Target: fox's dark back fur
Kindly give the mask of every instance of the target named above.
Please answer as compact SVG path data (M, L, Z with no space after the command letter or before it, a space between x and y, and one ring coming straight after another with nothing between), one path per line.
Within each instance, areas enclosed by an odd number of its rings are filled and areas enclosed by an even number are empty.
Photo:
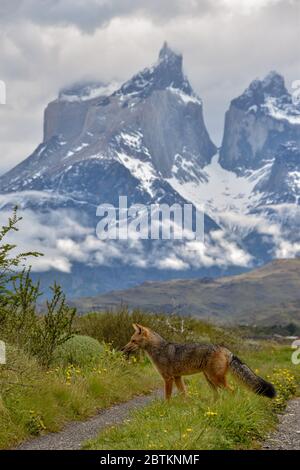
M273 398L276 396L276 392L274 386L270 383L257 375L244 363L240 360L237 356L233 355L230 362L230 368L233 373L244 383L252 390L257 394L265 396L269 398Z
M154 346L150 344L145 348L149 353L151 358L155 364L159 365L160 370L165 371L165 374L174 376L178 375L182 375L183 371L186 374L198 372L204 369L213 352L217 350L219 347L212 344L203 344L197 343L183 344L177 343L163 342L158 346Z

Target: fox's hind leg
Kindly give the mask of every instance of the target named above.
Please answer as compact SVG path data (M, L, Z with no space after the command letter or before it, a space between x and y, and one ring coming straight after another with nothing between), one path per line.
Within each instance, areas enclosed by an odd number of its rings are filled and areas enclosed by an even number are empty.
M207 381L212 388L212 389L216 391L216 395L217 393L217 389L220 388L225 388L231 392L235 391L234 390L227 382L226 376L225 375L221 376L214 376L204 373L205 377L206 377Z
M207 374L207 373L204 372L204 375L206 379L208 384L213 392L214 400L215 402L218 398L218 394L217 387L213 381L211 380Z
M226 377L227 372L229 367L228 356L221 350L217 350L211 358L204 373L207 380L210 384L216 388L225 388L231 391L234 391L227 382Z
M172 394L172 391L174 379L172 378L164 378L165 386L165 399L168 400L169 400Z
M228 384L226 377L224 377L225 381L225 385L224 383L225 388L231 392L232 393L234 392L234 388Z
M185 396L186 396L187 392L186 391L186 387L183 378L180 376L176 377L175 378L175 383L177 388L179 392Z

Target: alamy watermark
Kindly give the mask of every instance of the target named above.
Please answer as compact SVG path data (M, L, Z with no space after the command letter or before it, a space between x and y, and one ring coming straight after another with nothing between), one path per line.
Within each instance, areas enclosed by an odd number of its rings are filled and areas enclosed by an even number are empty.
M294 340L291 346L292 349L294 349L296 350L292 353L291 360L294 365L299 365L300 363L300 339L295 339L297 340Z
M292 101L295 106L296 106L300 105L300 80L295 80L292 82L292 86L291 86L293 90L292 95Z
M4 81L0 80L0 105L5 105L6 103L6 85Z
M0 340L0 364L6 364L6 346L4 341Z
M184 240L197 240L204 241L204 212L191 204L183 204L175 203L170 206L167 204L152 204L148 205L140 204L134 204L128 208L127 196L119 196L119 206L116 207L111 204L102 204L97 207L96 215L101 218L96 227L96 233L99 239L104 240L126 240L128 239L141 240L149 239L154 240Z

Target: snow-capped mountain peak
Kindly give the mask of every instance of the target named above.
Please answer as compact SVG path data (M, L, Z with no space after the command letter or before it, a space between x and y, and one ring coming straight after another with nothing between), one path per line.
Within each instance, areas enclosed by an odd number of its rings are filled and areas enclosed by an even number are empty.
M98 82L77 83L60 91L59 97L46 107L44 122L44 145L42 154L50 153L53 158L44 161L43 167L39 170L41 158L39 148L29 158L2 179L2 190L25 190L26 184L30 184L30 189L40 188L47 183L47 188L68 192L73 191L71 174L75 172L74 186L79 169L88 167L89 160L105 166L120 165L130 173L131 177L140 181L140 186L151 198L156 195L152 187L162 178L171 176L174 168L180 177L189 180L200 174L201 170L216 152L216 148L210 139L204 124L202 101L193 91L182 69L182 56L174 52L165 42L153 67L142 70L112 93L113 84L107 86ZM80 183L81 189L86 184L85 193L91 192L87 181ZM54 146L55 138L65 144ZM31 178L31 171L40 177ZM11 181L12 174L14 183L12 188ZM193 166L193 174L189 173Z
M176 54L169 46L167 42L168 41L165 41L160 51L159 52L159 61L170 62L176 62L180 61L180 65L181 67L182 59L182 55L180 54Z
M242 95L232 101L232 105L249 113L255 114L260 113L275 119L278 120L285 120L292 124L300 124L300 105L293 102L291 95L286 88L283 76L274 71L272 71L262 80L257 79L252 82Z
M293 140L299 147L300 143L300 105L293 102L292 97L286 88L283 77L276 72L270 72L263 80L255 79L240 96L232 100L230 107L226 114L222 147L220 153L220 162L223 167L234 171L241 172L251 169L256 169L273 159L280 145Z
M271 71L263 80L256 79L251 82L249 86L239 97L232 100L232 105L244 110L254 109L255 106L258 107L264 104L266 99L269 97L278 98L288 97L289 95L285 85L284 79L281 75L274 71Z
M150 95L153 91L163 89L170 87L180 90L188 95L193 95L193 90L188 80L184 75L182 67L182 55L175 53L165 42L159 53L158 61L151 67L145 69L134 76L128 81L122 85L120 89L114 93L118 96L127 96L129 95L144 98Z
M285 84L284 77L280 74L275 71L270 71L266 76L261 82L263 91L266 95L277 96L279 97L288 93Z

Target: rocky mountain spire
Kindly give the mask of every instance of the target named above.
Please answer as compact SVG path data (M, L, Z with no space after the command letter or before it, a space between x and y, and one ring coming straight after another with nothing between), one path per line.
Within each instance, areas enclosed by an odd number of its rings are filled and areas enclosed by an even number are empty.
M232 104L241 109L247 109L251 106L256 105L260 105L264 103L267 97L273 97L275 98L288 96L288 92L286 88L283 76L275 71L271 71L271 72L267 74L265 78L261 80L260 79L256 79L251 82L249 86L239 97L232 100Z
M144 97L148 96L155 90L163 89L170 87L181 90L189 95L193 93L191 86L188 81L183 72L182 63L183 62L182 55L174 52L169 46L167 42L165 42L160 50L158 60L152 67L147 68L135 75L120 88L115 94L118 95L132 95Z
M159 53L159 60L160 62L164 62L165 64L176 63L181 69L182 65L182 56L181 54L177 54L171 49L166 41L165 41Z
M284 78L273 70L262 80L257 79L251 82L248 88L238 97L232 100L229 109L226 114L222 147L220 153L220 163L225 168L240 173L245 170L259 168L272 159L280 145L292 140L300 146L300 110L293 104L291 96L285 86Z

